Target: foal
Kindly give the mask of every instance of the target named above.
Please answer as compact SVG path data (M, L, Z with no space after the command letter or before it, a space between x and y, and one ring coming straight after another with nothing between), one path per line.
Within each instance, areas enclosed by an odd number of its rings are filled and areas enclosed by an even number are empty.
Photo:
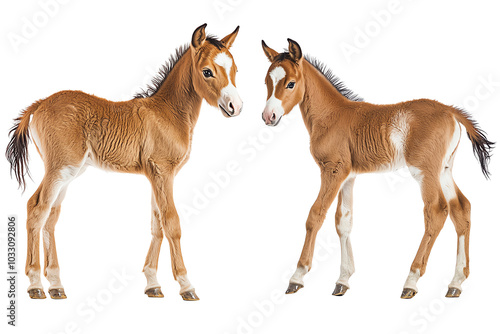
M487 167L493 143L487 140L484 133L465 111L435 101L423 99L389 105L377 105L364 102L349 90L318 61L303 56L300 46L289 38L289 52L279 53L269 47L262 41L264 52L271 63L265 79L268 92L268 98L262 117L267 125L275 125L298 104L309 135L311 152L321 171L321 189L306 222L306 238L296 271L291 278L286 294L294 293L304 286L303 277L311 268L312 259L316 236L335 197L339 193L335 220L341 246L341 270L333 295L342 296L349 287L348 280L355 270L350 240L352 216L353 187L356 175L363 173L394 170L406 165L419 184L424 203L425 233L413 263L402 293L401 298L412 298L417 292L417 280L424 274L431 249L449 213L455 226L458 237L458 248L455 274L446 296L457 297L461 294L461 283L469 276L469 253L470 203L455 184L452 175L453 162L461 131L459 123L465 127L485 177L490 176Z
M193 32L191 44L180 48L155 78L152 86L132 100L124 102L113 102L77 91L63 91L36 102L23 112L12 129L12 135L6 154L19 184L25 188L24 176L27 171L27 145L31 135L45 166L45 175L40 185L28 202L27 222L28 242L26 273L30 281L28 291L31 298L40 299L45 298L40 276L39 241L42 228L45 259L44 274L50 283L49 294L54 299L67 298L60 280L54 234L54 230L68 185L90 165L113 171L144 174L152 185L152 239L143 270L147 280L145 292L149 297L163 297L156 275L163 234L168 239L174 277L180 285L180 294L184 300L198 300L193 287L189 282L180 247L181 228L173 199L173 182L176 174L189 158L193 130L198 118L203 98L212 106L219 108L225 117L238 116L243 105L235 87L236 66L229 50L237 35L239 28L221 40L205 35L205 23Z

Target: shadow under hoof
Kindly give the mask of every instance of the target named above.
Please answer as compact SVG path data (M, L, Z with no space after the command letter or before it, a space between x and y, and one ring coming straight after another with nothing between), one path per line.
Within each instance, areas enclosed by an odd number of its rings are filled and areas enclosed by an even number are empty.
M401 295L401 299L410 299L414 297L417 293L418 292L413 289L409 288L404 288L402 293Z
M293 294L300 290L300 289L304 287L304 285L295 283L289 283L289 285L285 293L288 294Z
M145 293L148 297L153 298L163 298L164 296L161 290L162 289L158 287L156 288L152 288L145 291Z
M46 298L45 294L43 290L38 288L36 288L28 291L29 295L31 299L44 299Z
M447 292L446 297L451 298L456 298L460 296L461 294L461 290L456 288L449 288Z
M188 291L181 294L182 299L186 301L198 301L199 299L195 292L193 291Z
M67 297L63 288L60 288L56 289L51 289L49 290L49 294L52 299L66 299Z
M342 296L346 293L349 288L346 286L342 284L337 283L333 292L332 295L337 296Z

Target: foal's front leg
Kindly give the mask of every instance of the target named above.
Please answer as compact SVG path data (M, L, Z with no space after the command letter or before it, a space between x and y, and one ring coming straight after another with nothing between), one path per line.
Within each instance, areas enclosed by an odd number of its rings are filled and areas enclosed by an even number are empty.
M180 294L184 300L198 300L195 290L188 279L182 256L180 243L181 231L179 218L173 200L173 183L175 172L162 173L149 176L152 186L158 209L160 216L161 225L163 232L169 242L172 268L174 277L180 285Z
M311 268L316 236L323 223L327 212L339 190L342 183L349 174L349 170L342 168L342 163L338 163L331 167L329 164L321 165L321 188L318 196L310 211L306 224L306 236L302 252L295 272L291 278L289 284L286 294L290 294L295 293L304 286L303 277Z

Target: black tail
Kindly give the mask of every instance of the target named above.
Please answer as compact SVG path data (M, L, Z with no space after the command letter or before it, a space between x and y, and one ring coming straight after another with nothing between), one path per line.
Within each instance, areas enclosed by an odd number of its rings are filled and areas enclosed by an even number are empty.
M482 171L485 177L489 179L491 174L488 169L488 165L491 158L491 152L494 147L495 143L490 141L486 137L486 133L480 129L477 122L471 118L471 117L467 112L462 109L458 108L454 108L457 119L466 129L468 137L471 140L474 154L480 163Z
M17 119L16 117L14 126L10 129L9 134L11 138L6 150L6 157L11 166L11 177L13 172L20 187L24 191L26 187L25 175L30 175L28 165L28 145L30 137L29 134L29 123L31 114L37 109L40 103L39 100L23 112Z

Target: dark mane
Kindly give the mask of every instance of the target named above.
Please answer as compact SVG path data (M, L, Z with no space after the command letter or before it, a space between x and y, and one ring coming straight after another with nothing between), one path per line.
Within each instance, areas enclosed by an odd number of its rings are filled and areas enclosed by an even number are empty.
M182 56L186 53L190 46L189 44L186 44L176 49L175 53L171 55L168 61L160 67L159 72L152 80L151 84L149 84L146 88L135 94L134 99L152 97L159 89L166 79L171 71ZM224 47L224 44L215 37L217 36L208 35L205 40L216 47L220 50Z
M329 81L336 90L349 100L354 101L365 101L361 97L346 87L344 83L340 79L340 78L333 74L333 72L323 63L315 58L308 55L306 55L303 57L321 73L323 74L325 78Z
M142 98L152 97L159 89L166 79L171 71L184 54L186 53L189 48L189 44L186 44L178 48L177 48L174 54L170 56L169 60L162 65L160 69L158 74L153 78L151 83L144 89L137 93L134 97L135 99Z

